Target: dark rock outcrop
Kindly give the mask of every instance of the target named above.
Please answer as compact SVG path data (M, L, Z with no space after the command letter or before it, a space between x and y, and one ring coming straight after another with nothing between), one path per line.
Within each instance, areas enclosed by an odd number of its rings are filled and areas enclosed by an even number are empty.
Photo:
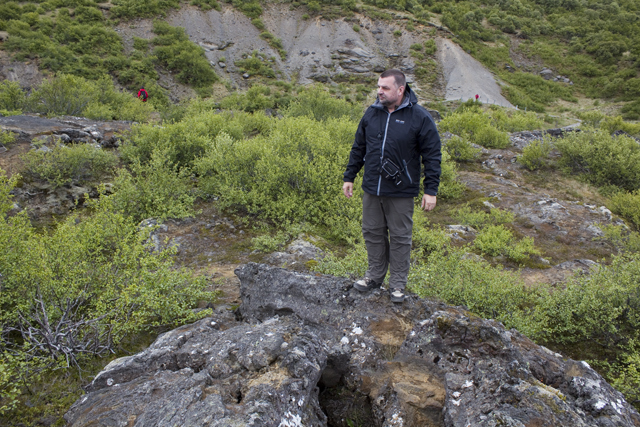
M243 322L208 318L163 335L149 348L140 354L114 361L94 379L86 395L73 405L66 418L71 426L161 426L165 425L202 426L345 426L357 419L361 425L384 426L640 426L640 415L586 363L573 361L538 345L516 331L508 331L498 322L481 319L464 310L410 296L403 305L392 305L382 290L361 296L347 280L326 276L302 274L250 263L236 270L241 282L242 304L238 310Z

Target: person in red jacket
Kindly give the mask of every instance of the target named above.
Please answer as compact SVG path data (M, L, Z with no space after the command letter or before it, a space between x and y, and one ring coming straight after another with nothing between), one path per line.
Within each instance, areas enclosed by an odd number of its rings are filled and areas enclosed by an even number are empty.
M138 98L142 100L142 102L146 102L148 97L148 94L144 87L141 87L138 93Z

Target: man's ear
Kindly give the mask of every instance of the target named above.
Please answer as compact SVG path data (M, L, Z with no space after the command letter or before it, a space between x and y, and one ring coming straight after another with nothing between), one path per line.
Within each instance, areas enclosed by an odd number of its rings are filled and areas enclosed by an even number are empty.
M400 94L403 95L405 91L406 86L400 86L398 89L400 90Z

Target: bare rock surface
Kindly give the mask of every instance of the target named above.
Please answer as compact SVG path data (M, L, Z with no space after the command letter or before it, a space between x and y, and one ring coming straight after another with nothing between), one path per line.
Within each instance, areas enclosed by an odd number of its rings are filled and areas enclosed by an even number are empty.
M75 403L65 417L70 426L166 426L346 426L357 417L364 425L381 426L602 426L640 426L640 415L586 363L573 361L536 344L514 330L507 330L498 322L477 318L463 309L410 296L404 304L392 305L382 290L363 295L354 290L346 279L299 273L259 264L246 264L236 271L241 283L240 322L227 317L210 317L162 335L150 348L136 355L115 360L91 382L86 394Z
M458 100L465 101L479 96L478 100L483 103L492 104L513 108L514 106L502 96L500 87L491 73L474 58L466 52L456 43L448 39L438 37L437 41L438 53L438 61L442 67L446 83L445 100Z

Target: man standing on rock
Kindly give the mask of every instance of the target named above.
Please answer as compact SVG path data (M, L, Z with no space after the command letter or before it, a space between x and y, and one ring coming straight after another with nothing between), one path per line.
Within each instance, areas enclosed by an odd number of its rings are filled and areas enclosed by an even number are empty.
M378 81L377 100L365 113L358 127L344 176L343 192L347 198L352 197L354 179L364 165L363 187L363 218L362 229L368 255L368 269L364 278L355 282L354 286L358 291L366 292L381 286L388 270L390 270L389 286L391 302L403 302L410 264L414 201L420 190L421 162L424 166L424 193L421 204L422 210L431 211L436 205L436 196L440 180L441 142L436 126L430 114L417 103L417 98L406 82L405 75L399 70L391 69L382 73Z

